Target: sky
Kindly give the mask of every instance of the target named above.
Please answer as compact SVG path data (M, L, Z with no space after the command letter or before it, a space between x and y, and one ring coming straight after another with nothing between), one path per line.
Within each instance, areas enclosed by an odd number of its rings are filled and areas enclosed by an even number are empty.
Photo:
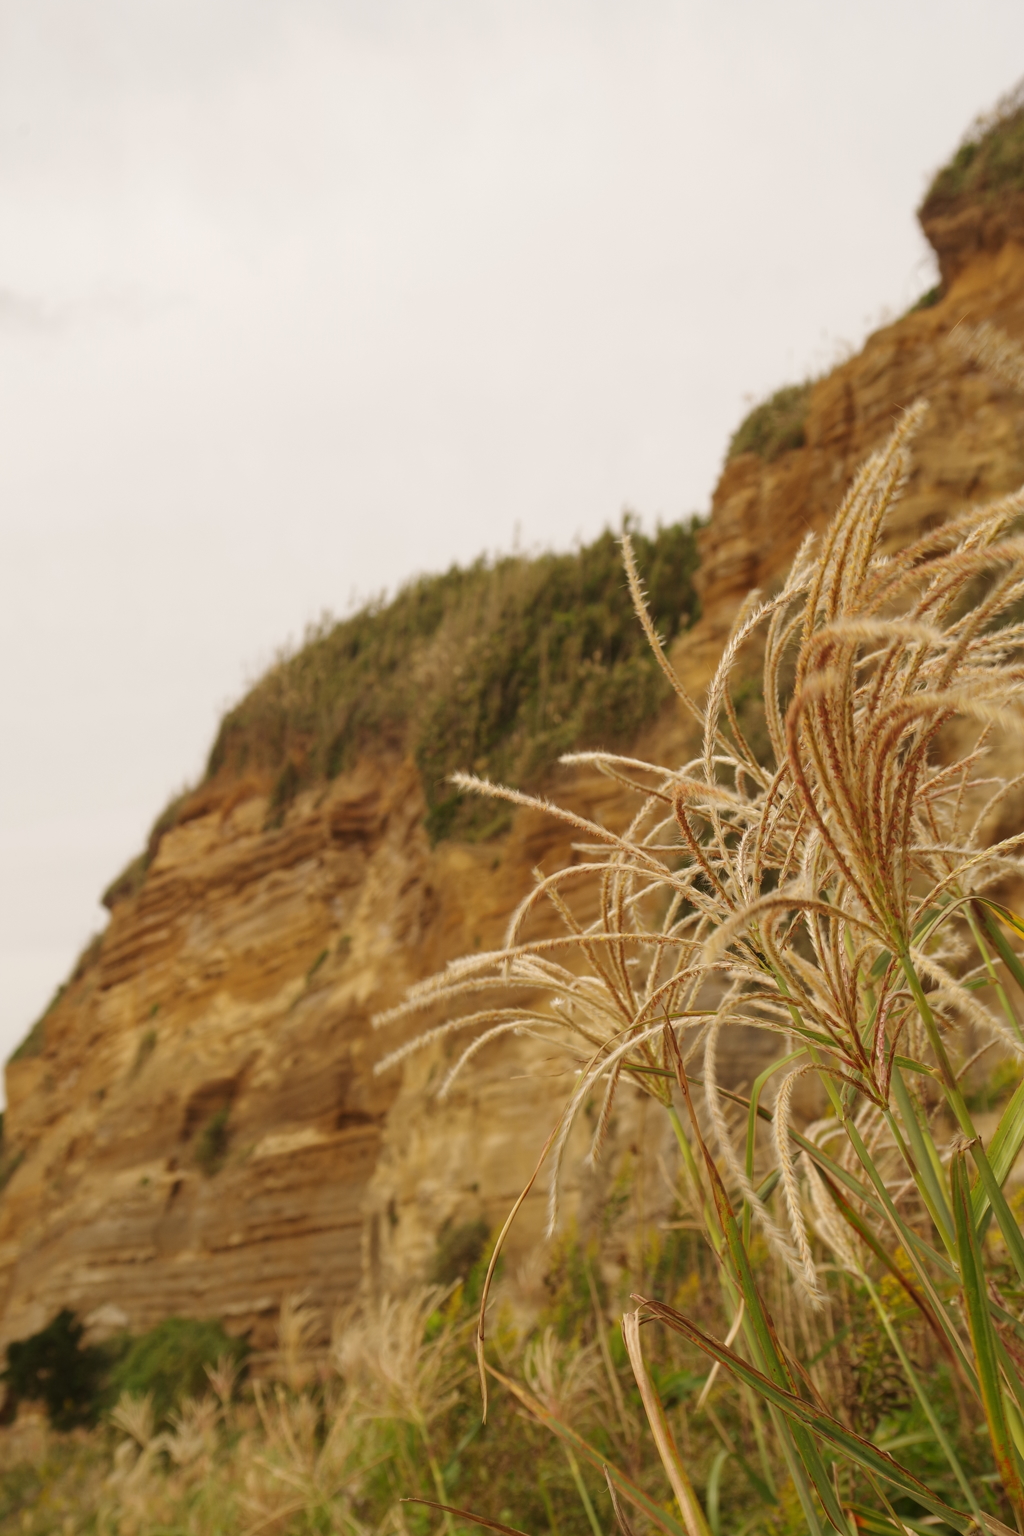
M816 0L88 0L0 0L0 1055L9 1054L106 915L98 901L170 796L200 774L219 717L278 652L327 611L339 614L417 574L498 550L566 548L634 510L649 526L707 508L730 432L755 398L826 367L935 282L934 266L912 211L971 120L1024 74L1024 9L1018 0Z

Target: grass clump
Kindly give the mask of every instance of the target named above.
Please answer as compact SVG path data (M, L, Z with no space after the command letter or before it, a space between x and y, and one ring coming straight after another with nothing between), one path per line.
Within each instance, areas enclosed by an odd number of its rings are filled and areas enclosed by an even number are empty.
M124 1393L148 1398L156 1423L165 1422L185 1399L208 1390L208 1369L229 1362L237 1373L249 1352L244 1340L229 1336L218 1321L171 1317L139 1337L122 1334L98 1344L83 1344L84 1326L72 1310L64 1308L41 1331L8 1345L6 1366L0 1378L5 1384L4 1420L10 1421L23 1401L42 1404L49 1422L58 1431L96 1424Z
M202 1173L208 1178L215 1176L223 1166L229 1150L229 1106L222 1106L207 1119L197 1135L194 1148L194 1158Z
M84 1328L71 1310L65 1308L43 1329L22 1341L14 1341L8 1346L6 1367L2 1376L6 1388L5 1413L11 1416L21 1401L38 1401L44 1404L50 1422L59 1430L95 1422L99 1409L103 1381L109 1366L109 1356L102 1347L82 1345Z
M784 453L805 446L805 426L812 385L809 380L803 383L783 387L752 409L732 435L726 454L727 463L746 453L754 453L770 464Z
M1023 82L1003 98L990 113L981 115L971 126L951 160L936 173L919 210L923 221L955 204L973 200L993 202L1008 194L1024 191L1024 86Z
M279 824L299 789L349 768L361 752L391 750L411 753L421 773L431 837L487 837L508 819L452 790L447 776L461 768L536 786L561 752L572 747L627 742L658 709L668 690L635 625L611 532L572 553L505 557L415 580L388 602L371 605L347 620L319 627L295 655L282 659L224 719L209 759L208 776L260 773L273 777L269 825ZM698 562L695 524L691 521L661 528L652 536L633 533L648 573L651 608L667 641L691 624L699 611L692 579Z
M155 1423L164 1423L185 1399L202 1395L209 1387L207 1367L215 1368L219 1362L228 1361L241 1367L249 1350L245 1341L228 1335L218 1321L173 1317L166 1319L144 1334L123 1343L123 1352L108 1374L103 1387L107 1401L116 1401L122 1394L149 1398Z

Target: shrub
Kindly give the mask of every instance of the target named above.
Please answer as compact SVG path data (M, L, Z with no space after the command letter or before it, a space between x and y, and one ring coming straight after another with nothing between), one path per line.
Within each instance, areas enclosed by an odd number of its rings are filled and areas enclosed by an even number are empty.
M785 452L804 446L806 418L812 385L811 380L800 384L783 387L757 406L744 418L730 440L726 456L726 463L745 453L755 453L767 462L772 462Z
M279 662L223 720L208 763L208 777L256 771L274 778L268 824L277 825L300 788L345 770L364 749L410 751L421 773L431 837L489 836L508 819L452 790L446 779L453 770L469 768L524 784L538 784L560 753L574 746L611 745L631 739L667 696L667 686L636 628L612 533L608 532L573 553L505 557L413 581L393 598L310 634L300 652ZM692 579L697 565L696 523L692 521L661 528L651 537L633 533L647 570L651 611L668 641L693 622L699 610Z
M933 178L920 209L920 216L924 221L953 203L968 199L994 201L1008 193L1024 191L1024 81L998 103L993 111L979 117L968 131L953 157Z
M241 1364L249 1351L244 1340L229 1336L218 1321L171 1317L158 1324L146 1333L126 1343L123 1353L109 1373L109 1395L115 1400L124 1392L140 1397L150 1392L156 1422L164 1421L185 1397L202 1395L208 1390L207 1365L213 1367L225 1356Z
M6 1413L12 1413L20 1401L38 1401L44 1404L51 1423L60 1430L95 1421L104 1376L109 1363L109 1355L100 1346L82 1346L84 1328L71 1310L64 1308L45 1328L23 1340L9 1343L7 1354L7 1366L2 1375L7 1387Z

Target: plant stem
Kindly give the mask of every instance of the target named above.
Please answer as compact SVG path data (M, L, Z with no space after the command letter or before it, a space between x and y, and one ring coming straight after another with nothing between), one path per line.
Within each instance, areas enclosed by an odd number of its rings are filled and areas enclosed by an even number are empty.
M583 1480L579 1466L574 1453L571 1448L563 1443L563 1449L578 1492L594 1536L605 1536L599 1522Z

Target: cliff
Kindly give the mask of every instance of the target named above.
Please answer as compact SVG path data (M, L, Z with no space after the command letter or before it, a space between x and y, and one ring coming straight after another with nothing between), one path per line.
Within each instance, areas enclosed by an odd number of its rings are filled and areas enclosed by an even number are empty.
M562 830L532 812L488 824L442 789L445 766L495 767L541 783L553 752L615 724L617 738L651 754L681 755L686 729L626 635L604 576L577 589L556 564L479 573L477 588L450 573L451 591L430 610L429 583L404 594L405 607L314 638L299 656L283 662L226 721L204 782L159 821L147 851L109 890L110 922L8 1067L0 1216L0 1342L33 1332L62 1306L140 1330L168 1313L221 1316L266 1344L281 1296L304 1289L328 1309L349 1298L363 1277L388 1286L429 1268L440 1230L481 1219L493 1227L526 1181L567 1086L519 1042L481 1054L443 1107L428 1095L440 1058L426 1054L379 1078L372 1066L396 1040L370 1030L369 1017L455 954L494 943L536 868L572 855ZM699 540L701 617L692 624L689 544L643 546L648 569L660 559L655 605L691 689L704 684L737 605L751 586L771 587L807 530L825 524L858 462L887 435L895 414L921 393L933 403L900 514L904 530L929 526L951 508L1016 487L1024 478L1024 415L1010 391L966 362L945 340L958 322L988 319L1024 340L1024 251L1012 219L992 216L989 191L958 187L961 235L970 204L981 236L938 246L946 285L935 301L871 336L860 353L825 378L768 404L736 435ZM578 774L558 782L558 794L613 826L626 811L612 783ZM569 1187L568 1206L586 1213L603 1188L599 1179ZM619 1151L647 1132L640 1110L620 1118ZM537 1233L541 1196L525 1207L519 1243ZM567 614L580 612L596 625L563 644ZM510 687L510 667L529 651L529 682Z

